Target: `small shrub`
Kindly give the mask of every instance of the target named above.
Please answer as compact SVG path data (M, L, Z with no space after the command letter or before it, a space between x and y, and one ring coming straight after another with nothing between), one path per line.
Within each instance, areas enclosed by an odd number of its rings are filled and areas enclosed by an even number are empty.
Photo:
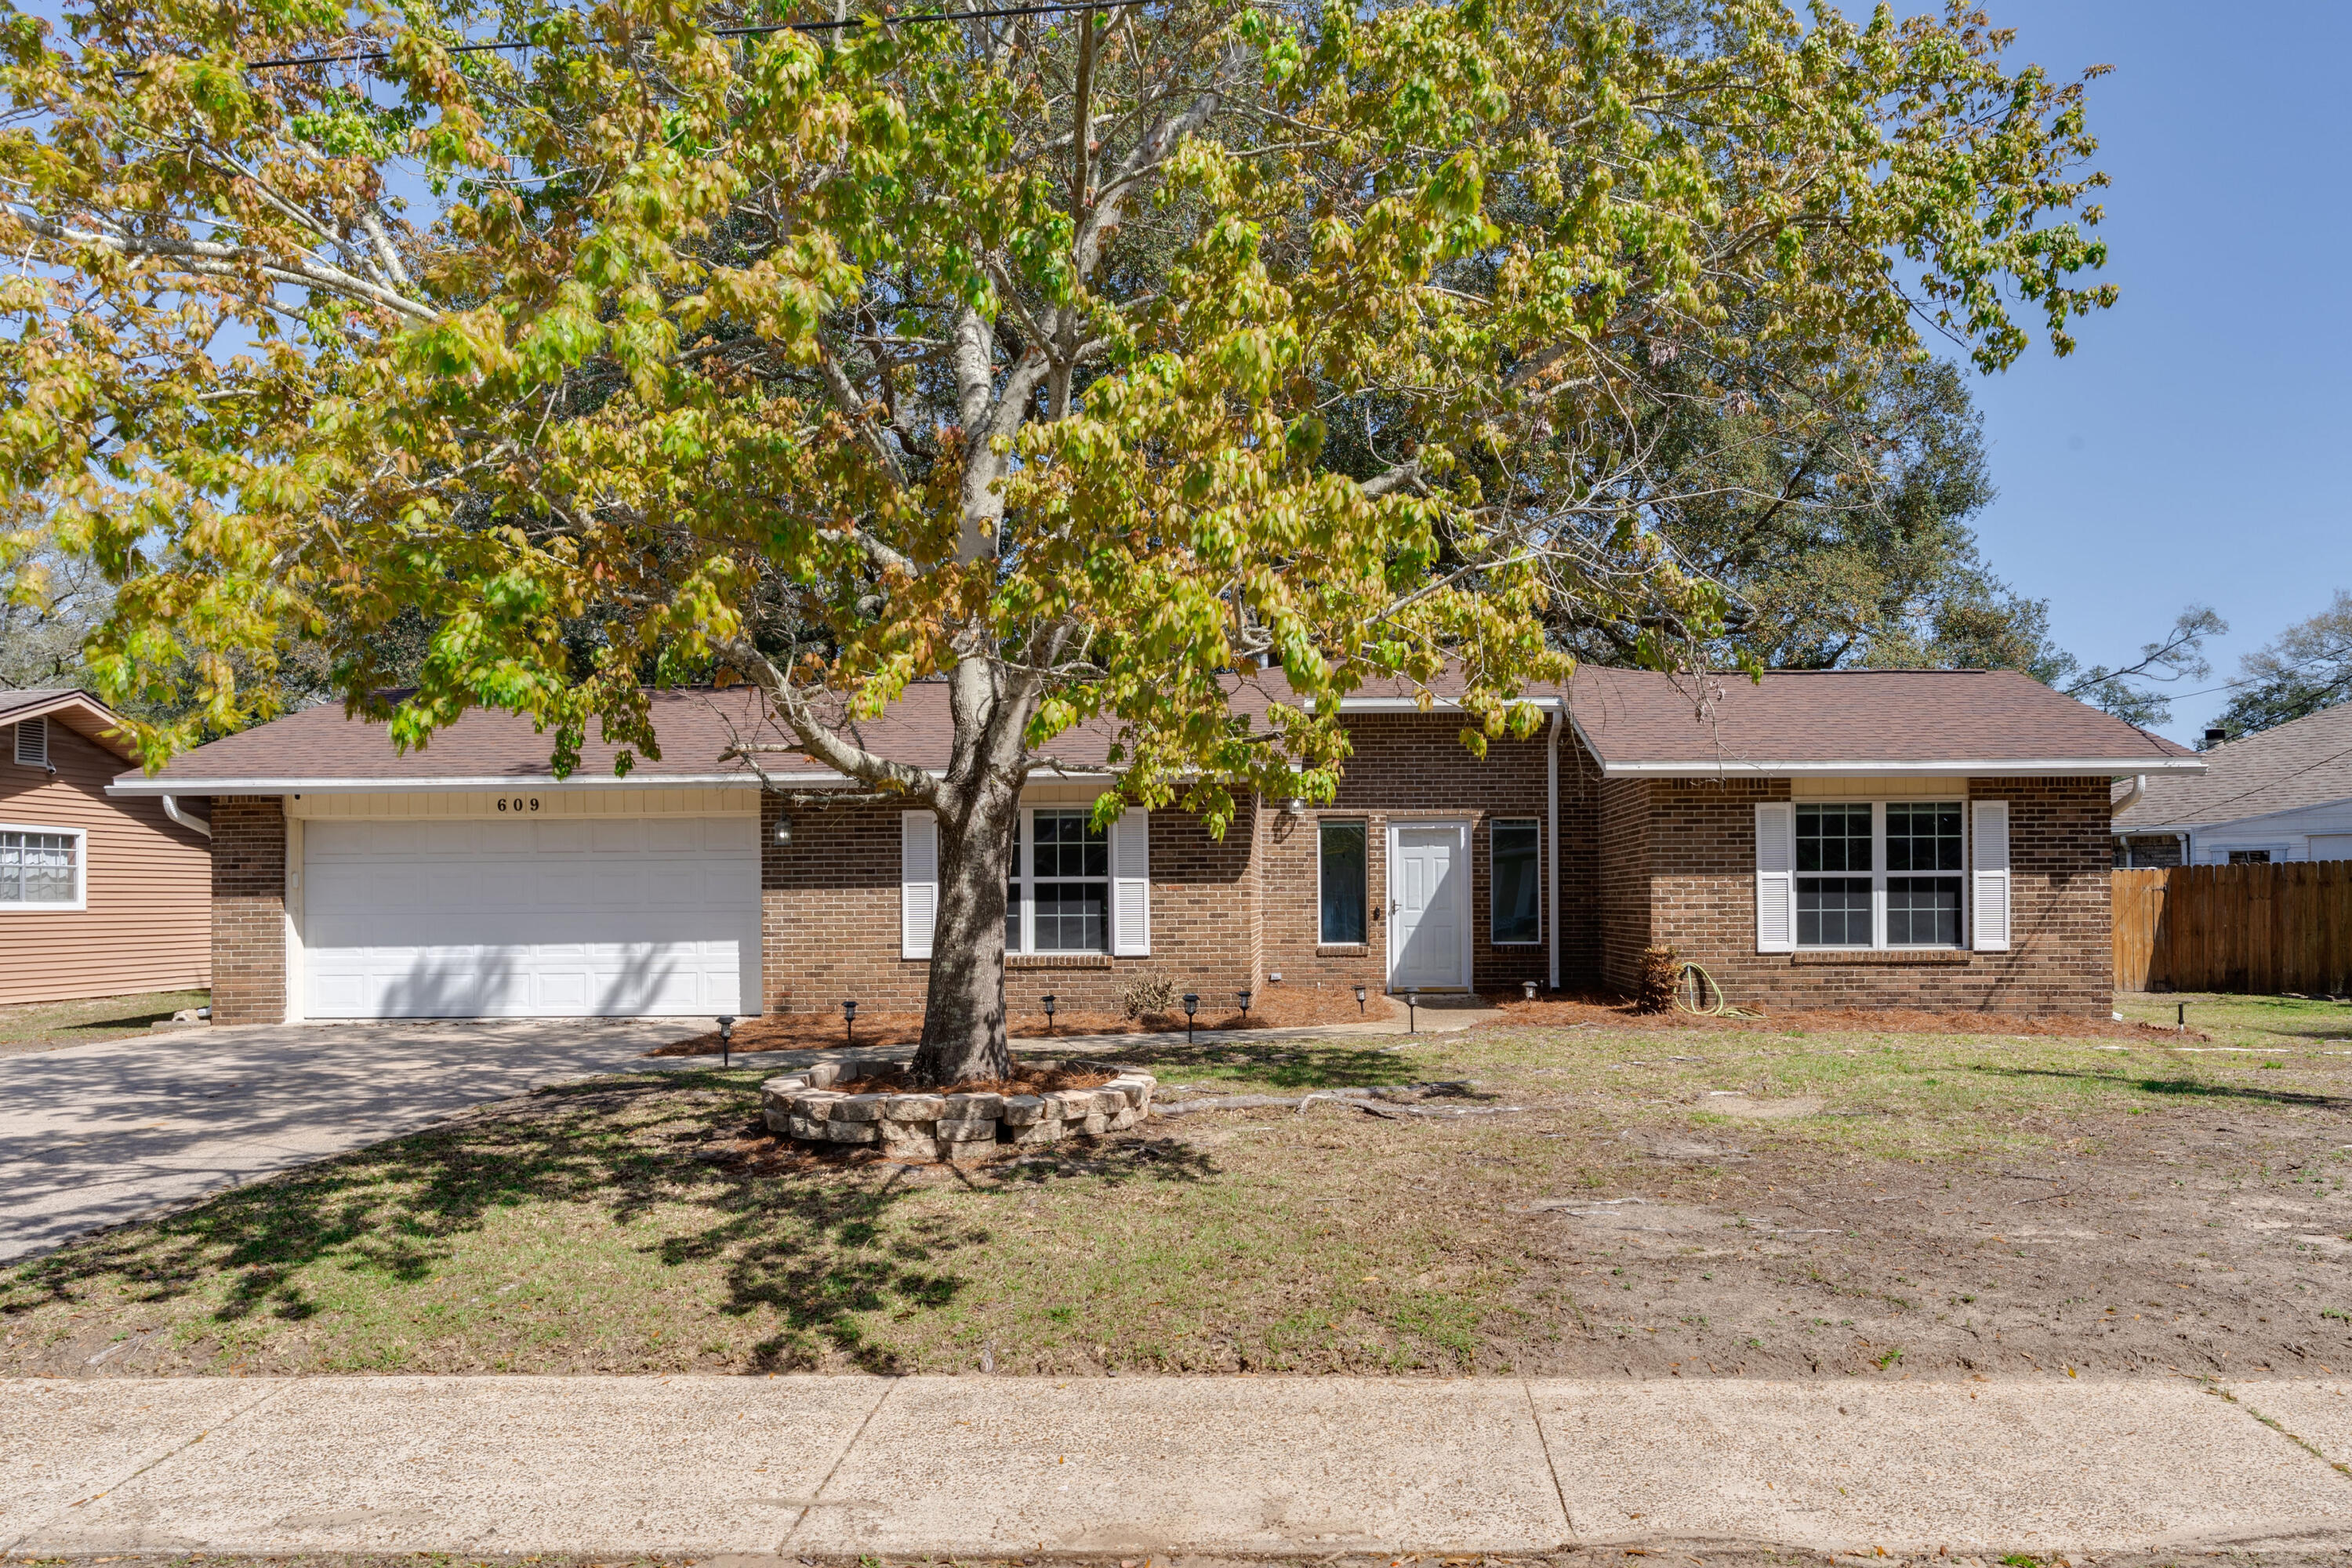
M1166 1014L1173 1008L1177 996L1175 983L1167 975L1153 973L1140 977L1122 993L1120 1001L1124 1016L1130 1019L1139 1019L1149 1014Z

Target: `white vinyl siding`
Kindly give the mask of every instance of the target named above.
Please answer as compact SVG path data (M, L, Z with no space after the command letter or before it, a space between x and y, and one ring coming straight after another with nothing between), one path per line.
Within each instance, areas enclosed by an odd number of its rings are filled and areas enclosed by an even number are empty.
M938 818L929 811L902 812L901 931L902 959L927 959L931 958L939 900Z
M1971 910L1974 948L1979 951L2008 951L2011 944L2011 905L2008 801L1981 800L1972 803L1972 850L1973 861Z

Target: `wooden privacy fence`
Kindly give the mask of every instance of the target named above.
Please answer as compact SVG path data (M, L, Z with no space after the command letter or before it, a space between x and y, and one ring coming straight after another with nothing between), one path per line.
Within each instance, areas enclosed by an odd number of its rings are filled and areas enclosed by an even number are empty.
M2115 984L2119 989L2340 994L2352 992L2352 860L2178 868L2112 871Z

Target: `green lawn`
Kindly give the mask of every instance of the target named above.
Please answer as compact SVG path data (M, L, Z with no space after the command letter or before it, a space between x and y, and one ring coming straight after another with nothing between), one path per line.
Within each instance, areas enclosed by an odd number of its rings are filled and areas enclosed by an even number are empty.
M1934 1364L1921 1335L1954 1337L2008 1268L2020 1225L2063 1223L2047 1235L2109 1238L2018 1300L2046 1329L2156 1256L2158 1232L2178 1222L2188 1268L2224 1276L2213 1213L2250 1194L2332 1205L2343 1189L2342 1117L2352 1103L2352 1006L2203 1003L2239 1038L2271 1041L2252 1054L2087 1038L1484 1027L1459 1035L1134 1047L1166 1085L1255 1091L1474 1079L1425 1109L1523 1107L1507 1114L1382 1119L1331 1104L1188 1115L1054 1162L957 1170L814 1161L775 1150L756 1129L759 1066L556 1088L449 1127L321 1163L166 1220L117 1231L0 1274L0 1373L79 1372L118 1344L107 1371L965 1370L985 1358L1000 1372L1275 1369L1452 1373L1576 1368L1697 1338L1716 1366L1788 1367L1841 1331L1861 1337L1858 1365L1891 1366L1885 1333L1909 1333L1907 1371ZM1658 1205L1659 1224L1606 1243L1529 1213L1600 1196ZM2254 1262L2230 1253L2231 1287L2271 1325ZM2217 1148L2210 1168L2175 1160L2197 1138ZM2007 1248L1993 1264L1966 1261L1986 1237ZM1813 1217L1769 1219L1794 1194ZM1825 1238L1759 1248L1752 1236ZM1874 1331L1855 1300L1895 1320Z
M2223 994L2199 993L2118 993L2115 1009L2129 1020L2171 1027L2184 1016L2189 1028L2212 1036L2210 1045L2252 1051L2300 1050L2314 1047L2352 1049L2352 1005L2297 997Z
M22 1049L44 1049L110 1039L146 1031L151 1023L168 1020L179 1009L209 1005L210 993L202 989L145 993L111 997L0 1007L0 1053L10 1054Z

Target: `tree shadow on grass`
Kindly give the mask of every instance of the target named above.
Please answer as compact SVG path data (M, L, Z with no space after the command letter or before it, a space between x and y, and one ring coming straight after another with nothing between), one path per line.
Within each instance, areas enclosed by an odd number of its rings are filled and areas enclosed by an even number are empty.
M2052 1068L2029 1068L1979 1066L1968 1070L2014 1079L2041 1078L2091 1082L2157 1095L2217 1100L2231 1100L2290 1106L2334 1109L2352 1108L2352 1098L2216 1083L2201 1079L2180 1078L2161 1079L2128 1077L2121 1074Z
M755 1371L817 1363L831 1352L874 1371L899 1370L898 1355L868 1336L863 1319L943 1310L971 1288L958 1258L994 1241L987 1226L946 1215L899 1213L907 1199L937 1187L938 1174L856 1156L792 1155L782 1167L740 1158L746 1139L775 1147L758 1121L757 1068L555 1087L470 1114L456 1124L332 1157L165 1217L106 1232L0 1274L0 1321L55 1303L163 1307L203 1297L210 1308L190 1321L225 1326L262 1315L300 1323L321 1311L304 1282L323 1267L367 1277L393 1295L484 1265L479 1249L461 1262L458 1244L505 1211L544 1205L574 1207L623 1232L660 1205L665 1231L620 1241L668 1268L715 1267L724 1285L723 1315L772 1317L778 1331L754 1352ZM1213 1169L1195 1152L1147 1141L1093 1140L1054 1155L951 1173L973 1188L1030 1186L1085 1176L1096 1185L1202 1179Z

